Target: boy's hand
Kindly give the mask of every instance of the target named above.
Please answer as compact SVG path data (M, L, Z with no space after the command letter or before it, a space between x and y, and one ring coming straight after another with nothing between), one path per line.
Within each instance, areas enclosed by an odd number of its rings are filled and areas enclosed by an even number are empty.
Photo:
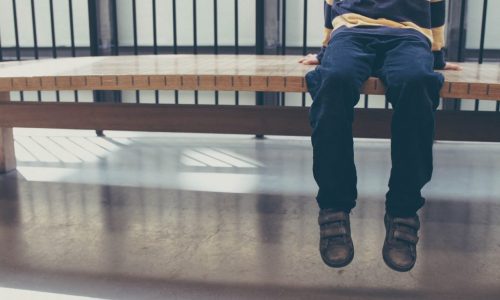
M300 63L306 65L319 65L319 63L320 63L315 54L308 54L307 56L300 59L299 62Z
M459 71L463 69L460 65L452 63L447 62L444 68L444 70L450 70Z

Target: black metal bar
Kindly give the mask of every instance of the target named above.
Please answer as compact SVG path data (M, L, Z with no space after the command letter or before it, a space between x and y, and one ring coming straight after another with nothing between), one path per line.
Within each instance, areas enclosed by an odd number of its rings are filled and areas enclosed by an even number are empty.
M448 44L447 59L453 61L463 61L465 53L466 27L466 11L467 0L458 0L456 1L448 1L448 9L447 40L446 44ZM442 110L456 110L460 108L460 99L443 99Z
M139 54L138 49L138 41L137 22L137 13L136 9L137 7L136 0L133 0L132 2L133 8L132 6L133 22L133 34L134 50L134 54L137 55Z
M364 107L365 109L369 108L369 96L370 95L366 94L364 96Z
M172 0L173 23L173 52L174 54L178 54L178 41L177 22L177 9L176 0ZM175 104L179 104L179 91L175 89L174 93L175 99Z
M478 61L479 64L482 64L484 59L484 50L485 38L486 28L487 12L488 0L483 0L483 9L482 16L481 31L479 52ZM479 106L480 102L478 98L475 101L475 105L474 109L475 111L479 111Z
M19 60L21 59L20 49L19 40L19 33L18 24L17 9L16 0L12 0L13 12L14 29L15 39L15 45L16 59Z
M113 26L112 39L113 47L112 54L117 55L119 55L120 51L118 33L118 24L117 5L116 0L111 0L110 4L111 4L110 10L111 9L112 22Z
M156 0L152 0L152 11L153 19L152 17L153 25L153 52L156 56L158 53L158 47L157 28L157 5ZM155 103L159 105L159 91L155 89Z
M307 35L308 11L308 1L306 0L304 0L304 7L303 26L303 44L302 55L306 55L307 53ZM306 94L304 93L302 93L302 106L305 107L306 105Z
M34 0L31 0L31 7L32 25L33 37L34 53L34 57L35 59L39 59L39 55L38 42L37 32L36 17Z
M286 24L287 20L286 15L286 11L287 7L286 4L286 0L283 0L277 3L281 5L281 9L278 11L281 11L281 55L286 55ZM280 105L285 107L286 103L286 93L282 92L281 94L280 92Z
M304 0L304 11L303 30L303 49L302 54L305 55L307 54L307 35L308 25L308 0Z
M152 11L153 19L152 17L153 25L153 42L154 52L153 52L155 55L158 54L158 48L157 29L157 5L156 0L152 0Z
M53 58L57 58L56 36L55 31L55 22L54 9L53 0L49 0L50 20L51 32L52 52L52 56Z
M137 5L136 0L133 0L132 3L133 24L133 31L134 51L134 55L138 55L139 54L138 41L137 12ZM140 103L140 91L136 89L135 93L136 103Z
M218 33L218 2L217 0L213 0L214 8L214 54L218 54L219 52Z
M193 52L194 54L198 54L198 39L197 20L197 2L198 1L194 0L192 1L193 5ZM194 99L195 105L199 105L199 93L198 91L194 91Z
M31 0L31 11L32 23L33 41L34 57L35 59L39 59L39 53L38 40L37 29L36 18L35 5L34 0ZM41 91L37 91L37 98L38 102L42 102L42 95Z
M95 56L99 55L99 45L97 17L97 5L96 0L88 0L89 18L89 25L90 47L90 52L91 56Z
M256 55L260 55L264 54L265 40L265 4L264 0L256 0ZM256 92L256 106L260 106L264 105L264 92ZM255 138L262 138L264 137L262 133L257 133Z
M286 0L283 0L281 1L282 5L282 17L281 32L282 36L281 45L281 53L282 55L286 55L286 24L287 21L286 14L287 5L286 7Z
M12 0L13 10L14 25L15 41L15 46L16 58L17 60L21 60L20 46L19 43L19 35L18 24L17 11L16 0ZM22 103L24 100L24 92L21 91L20 94L20 99Z
M461 0L460 21L459 41L458 54L458 61L463 61L464 59L464 47L461 46L465 44L465 36L466 38L465 29L465 22L466 10L467 0Z
M216 54L216 56L219 52L218 33L218 2L217 0L213 0L214 12L214 54ZM215 105L219 105L219 91L215 91L214 95L215 97Z
M479 59L479 64L481 64L483 63L484 55L484 50L485 38L486 28L487 14L488 0L483 0L483 7L482 18L481 33L480 44Z
M177 22L177 17L176 0L173 0L172 2L173 20L173 53L176 54L178 53L178 49Z
M53 0L49 0L50 20L51 30L52 50L52 56L53 58L57 58L57 50L56 41L55 26L55 22L54 9ZM60 103L60 92L56 90L56 101Z
M234 35L235 43L235 54L238 55L239 53L239 11L238 0L234 0L234 15L235 25L235 37ZM238 105L239 105L239 92L235 92L235 104Z
M1 39L2 41L1 36L1 30L0 33L0 62L3 61L3 51L2 44Z
M234 4L235 10L234 9L235 27L235 54L239 54L239 11L238 0L234 0Z
M71 53L72 57L76 57L75 37L74 23L73 6L73 0L68 0L69 12L70 29L71 47ZM78 91L75 90L74 93L75 98L75 102L79 102L79 98Z
M198 54L198 40L197 21L197 2L196 0L192 0L193 6L193 54Z
M69 10L70 31L71 45L71 51L72 57L76 57L75 37L74 23L73 6L73 0L68 0Z

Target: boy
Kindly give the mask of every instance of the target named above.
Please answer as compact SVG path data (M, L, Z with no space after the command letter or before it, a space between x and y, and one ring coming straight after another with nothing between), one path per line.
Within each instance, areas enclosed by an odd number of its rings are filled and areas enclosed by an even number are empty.
M445 1L440 0L326 0L324 4L325 14L325 23L323 47L317 55L309 55L299 61L304 64L321 64L306 75L308 90L314 100L308 115L313 132L311 138L313 149L313 173L319 189L316 199L320 208L318 221L320 226L320 251L322 259L327 265L337 268L347 266L354 258L354 248L351 238L349 213L356 206L357 190L357 176L354 161L352 127L354 108L360 98L360 87L372 75L379 77L386 87L386 97L393 107L391 150L392 168L386 196L386 214L384 218L386 236L382 252L384 261L392 269L402 272L411 270L416 263L416 248L420 224L417 212L424 204L425 199L421 195L421 189L431 178L433 167L432 149L434 137L434 115L439 103L444 77L432 69L461 70L458 65L445 63L443 54L445 14Z

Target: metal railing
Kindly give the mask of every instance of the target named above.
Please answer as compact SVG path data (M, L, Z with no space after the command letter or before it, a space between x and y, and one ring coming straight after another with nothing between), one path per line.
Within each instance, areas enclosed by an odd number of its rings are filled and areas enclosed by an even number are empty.
M285 0L255 0L255 45L242 45L240 41L241 9L239 0L212 0L213 18L213 45L199 44L199 32L200 22L199 0L191 0L192 44L188 45L179 43L179 0L150 0L152 18L147 20L141 18L138 13L139 5L145 5L146 1L86 0L67 0L66 7L56 6L55 0L30 0L28 9L31 13L31 25L32 45L23 45L20 41L20 35L28 28L20 29L19 4L27 5L28 1L12 0L0 0L5 4L11 1L12 13L12 30L14 34L14 45L4 46L0 34L0 60L14 60L101 55L175 54L183 53L202 54L264 54L299 55L317 51L319 43L308 45L308 31L311 27L310 13L311 7L322 10L322 0L312 1L302 0L300 5L291 8L302 10L302 25L302 46L292 45L287 38L288 27L290 23L287 17L291 5ZM449 1L450 10L458 11L460 18L449 18L450 26L458 25L458 35L450 34L448 41L448 56L459 61L476 61L480 63L500 60L500 50L485 49L485 39L487 31L488 0L481 1L482 8L480 42L477 49L466 49L465 42L467 35L466 17L468 0ZM219 7L231 3L233 10L231 18L234 19L234 44L220 44L219 35L221 20L228 21L228 14L221 15ZM256 105L266 104L287 106L287 93L256 93ZM42 8L48 8L49 25L42 30L50 30L50 46L39 45L40 26L36 19L42 14ZM76 17L81 18L83 14L88 16L88 42L83 46L76 43ZM165 32L169 32L171 43L160 43L159 20L165 18L165 11L160 11L160 5L163 9L168 6L172 21ZM124 18L132 27L133 42L130 46L120 42L119 18ZM151 26L153 34L152 44L140 44L138 26ZM57 34L57 21L60 27L63 21L64 27L69 33L69 46L67 41L61 42ZM444 109L460 110L460 99L445 102L454 105L445 105ZM94 94L95 101L110 101L111 93ZM74 11L76 2L81 6L86 1L89 14ZM366 94L360 108L370 108L370 97ZM127 6L132 13L130 19L119 13ZM219 105L219 92L214 92L213 105ZM307 107L307 94L302 94L301 106ZM173 95L175 104L179 103L180 93L176 90ZM199 93L194 91L193 104L199 104ZM234 105L240 104L239 92L234 93ZM135 91L135 102L141 103L141 92ZM154 97L156 103L160 103L161 94L156 90ZM477 99L473 109L479 112L481 100ZM67 7L66 20L57 19ZM43 101L42 93L37 92L37 101ZM120 93L115 93L115 101L121 101ZM27 98L21 92L18 100L23 101ZM79 101L79 92L75 91L74 100ZM500 113L500 102L496 102L496 111ZM59 92L55 94L56 101L61 101ZM103 16L110 19L103 25ZM386 100L385 109L389 108L389 104Z

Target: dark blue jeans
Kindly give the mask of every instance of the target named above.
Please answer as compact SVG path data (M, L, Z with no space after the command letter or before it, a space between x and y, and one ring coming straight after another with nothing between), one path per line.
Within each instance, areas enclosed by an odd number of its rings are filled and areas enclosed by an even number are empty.
M361 85L372 75L379 77L386 87L386 96L393 108L391 148L392 167L386 197L386 210L390 215L402 217L414 215L424 204L425 200L420 193L423 186L430 181L433 169L433 157L432 150L435 133L435 113L440 101L440 93L444 80L442 75L433 71L434 58L429 43L424 37L417 34L401 34L387 35L358 32L354 29L340 31L332 37L320 65L306 75L306 80L313 102L309 112L310 124L313 130L311 139L313 148L313 173L319 189L316 199L321 208L331 208L348 212L356 206L357 192L357 178L354 156L352 125L354 118L354 106L359 102Z

